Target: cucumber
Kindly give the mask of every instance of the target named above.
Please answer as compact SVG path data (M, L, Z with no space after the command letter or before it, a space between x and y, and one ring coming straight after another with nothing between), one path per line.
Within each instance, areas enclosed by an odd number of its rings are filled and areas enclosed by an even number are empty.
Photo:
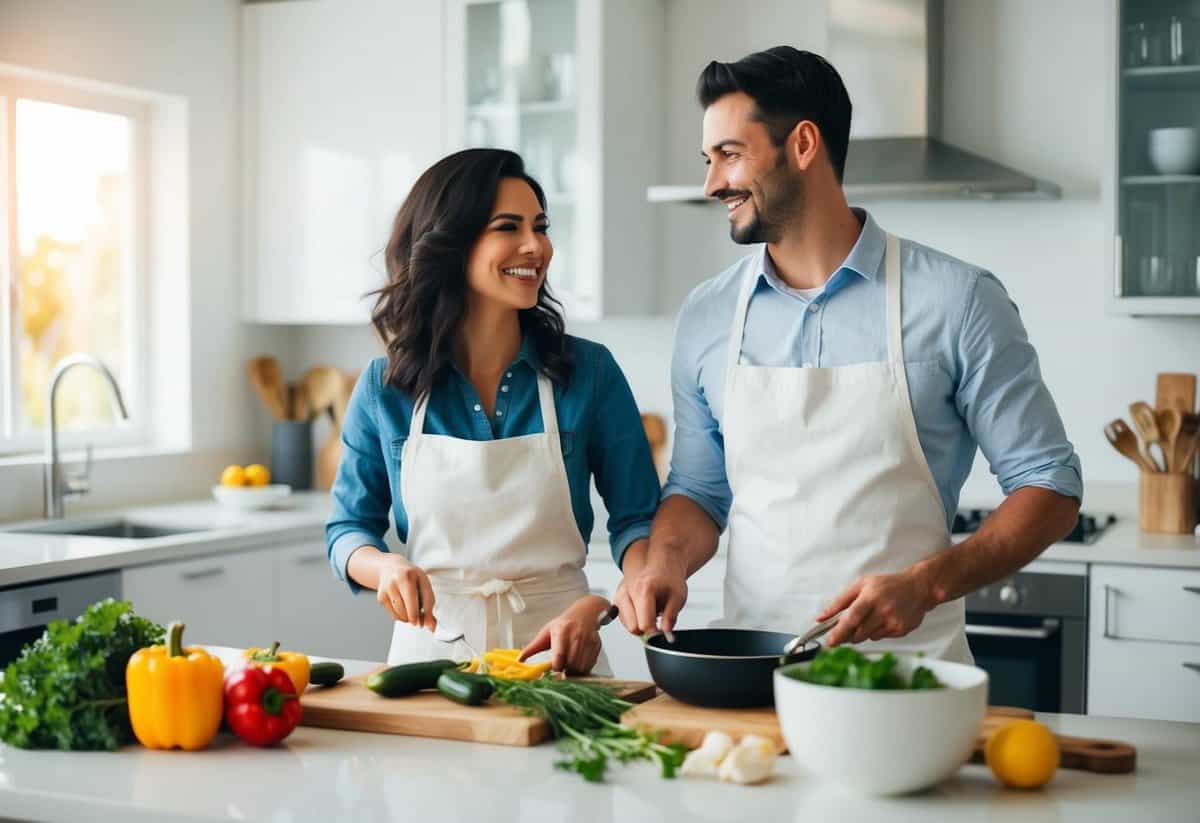
M458 665L454 660L440 659L432 661L398 665L384 669L369 676L365 682L367 688L384 697L398 697L413 694L422 690L436 688L439 676L448 669L456 669Z
M449 670L442 673L439 677L436 684L439 692L453 701L470 706L478 706L485 702L492 694L494 689L490 681L484 676L466 673L455 670Z
M344 669L341 663L330 661L313 663L310 667L309 682L320 686L331 686L340 681L344 675Z

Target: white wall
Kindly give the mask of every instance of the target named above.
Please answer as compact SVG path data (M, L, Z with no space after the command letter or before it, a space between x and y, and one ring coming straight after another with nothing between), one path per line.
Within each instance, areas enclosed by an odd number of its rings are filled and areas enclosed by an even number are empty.
M190 371L192 433L191 450L184 454L103 459L97 455L92 494L68 510L204 495L226 461L248 462L265 459L267 441L245 377L244 362L258 352L285 350L289 331L249 327L239 321L238 300L241 278L238 252L241 217L239 149L239 5L237 0L107 0L0 0L0 62L184 97L188 104L191 326ZM0 465L0 520L41 515L41 465ZM168 416L177 410L157 409Z

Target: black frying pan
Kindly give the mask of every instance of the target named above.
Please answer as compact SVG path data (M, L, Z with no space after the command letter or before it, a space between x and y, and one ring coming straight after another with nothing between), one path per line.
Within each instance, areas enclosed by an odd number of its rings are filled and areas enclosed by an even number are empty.
M809 660L817 654L821 644L813 642L784 658L782 650L795 635L770 631L727 628L674 630L674 643L668 643L665 634L656 634L647 638L644 643L649 670L656 685L672 697L684 703L708 707L729 708L760 707L774 705L773 671L783 664Z

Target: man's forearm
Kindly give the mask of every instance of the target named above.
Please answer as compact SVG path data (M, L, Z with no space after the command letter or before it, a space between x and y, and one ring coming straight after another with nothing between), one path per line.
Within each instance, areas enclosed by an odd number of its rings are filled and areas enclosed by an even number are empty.
M658 564L681 570L684 576L689 576L706 563L716 552L719 536L717 525L701 507L688 497L681 495L671 495L661 503L654 519L649 540L640 540L630 546L622 560L622 573L627 576L637 573L649 563Z
M1024 487L1012 492L971 537L952 547L914 565L912 571L927 582L932 606L959 598L1014 573L1034 559L1049 546L1067 534L1076 522L1080 504L1078 499L1038 487Z

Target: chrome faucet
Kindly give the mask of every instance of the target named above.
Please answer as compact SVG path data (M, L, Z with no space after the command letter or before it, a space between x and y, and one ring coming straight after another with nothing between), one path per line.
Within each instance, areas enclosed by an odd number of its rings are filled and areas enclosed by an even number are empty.
M59 476L63 473L58 461L57 422L55 407L56 392L62 376L73 367L83 365L91 366L101 373L109 383L115 405L122 418L127 420L129 416L119 387L112 373L104 363L90 355L78 353L67 356L57 364L50 378L47 399L48 425L46 429L44 478L45 518L63 518L63 502L66 497L77 497L90 491L89 481L92 465L92 447L90 443L86 446L86 459L83 471L72 475Z

